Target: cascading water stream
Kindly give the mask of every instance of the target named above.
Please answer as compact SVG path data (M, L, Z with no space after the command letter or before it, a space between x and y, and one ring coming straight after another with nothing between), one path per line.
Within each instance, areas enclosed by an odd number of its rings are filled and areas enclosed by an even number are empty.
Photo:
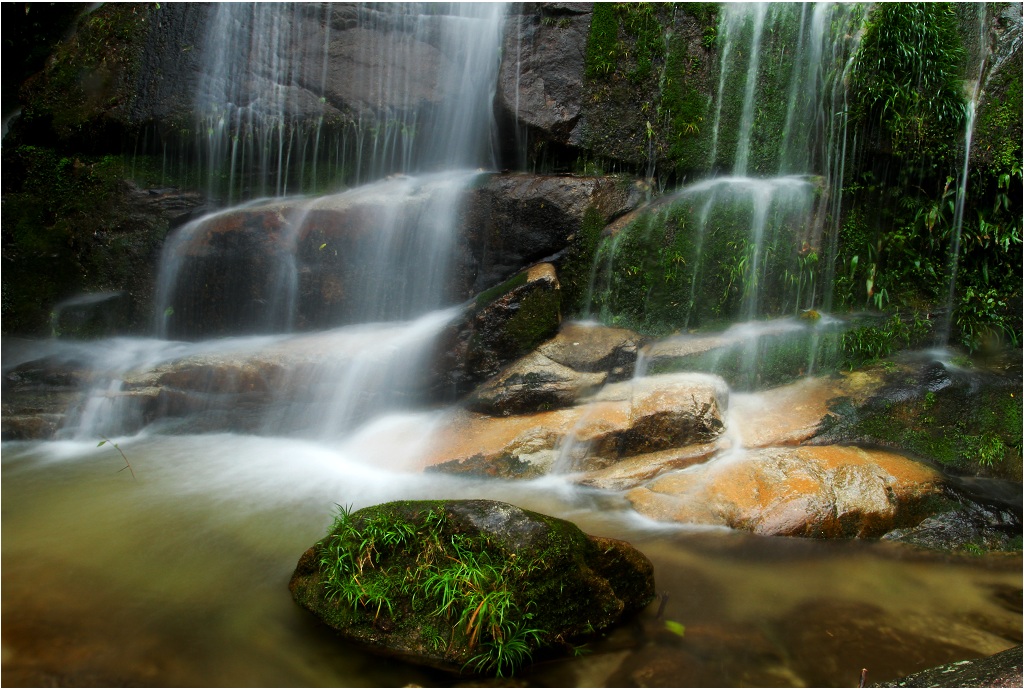
M454 252L462 199L478 174L469 168L495 168L493 101L505 7L499 3L443 6L419 4L324 6L226 3L213 7L204 58L207 69L198 93L200 146L209 181L227 182L227 199L256 192L273 195L212 213L186 225L166 242L157 283L155 325L159 337L199 339L195 346L155 348L163 353L143 362L127 356L99 375L93 391L71 415L63 434L81 438L117 434L144 426L154 402L139 394L140 377L168 377L166 366L182 362L209 390L189 392L192 417L225 414L224 399L243 394L253 370L267 388L266 411L230 423L262 433L334 439L370 418L414 403L434 338L453 316L448 263ZM413 177L403 174L333 194L315 197L281 196L303 182L289 175L319 168L320 128L337 89L355 89L362 99L342 94L361 108L351 131L357 140L352 150L339 156L355 163L354 179L367 180L392 172L442 171ZM366 67L341 79L327 63L344 58ZM325 328L317 335L282 335ZM320 104L308 102L321 92Z
M292 194L343 179L362 184L395 172L407 173L481 167L492 170L497 165L492 103L505 8L502 3L308 5L277 3L219 3L212 6L202 60L205 69L197 91L198 120L191 148L197 151L209 196L233 203L245 198ZM323 135L326 120L333 122L331 137Z
M955 305L956 287L964 212L967 200L967 192L971 150L977 105L982 92L982 81L989 55L987 38L989 33L986 10L979 11L979 26L978 41L980 57L975 78L971 81L971 91L965 112L963 163L957 183L949 256L949 279L946 303L946 315L941 325L937 330L937 346L943 347L949 344Z

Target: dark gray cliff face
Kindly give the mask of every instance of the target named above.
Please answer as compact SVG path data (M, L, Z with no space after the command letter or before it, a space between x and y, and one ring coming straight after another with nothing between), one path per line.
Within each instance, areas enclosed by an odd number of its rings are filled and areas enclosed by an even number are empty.
M523 168L529 148L540 142L562 145L580 145L582 141L579 127L584 93L585 54L591 19L590 3L563 3L523 6L520 13L509 15L506 22L503 50L503 59L499 75L496 99L496 108L500 119L514 127L514 139L506 135L504 157ZM513 142L517 151L510 150Z
M156 121L186 120L191 117L194 97L200 82L202 70L202 47L214 5L206 3L167 3L157 12L152 13L145 42L135 78L135 94L129 113L130 122L140 124Z

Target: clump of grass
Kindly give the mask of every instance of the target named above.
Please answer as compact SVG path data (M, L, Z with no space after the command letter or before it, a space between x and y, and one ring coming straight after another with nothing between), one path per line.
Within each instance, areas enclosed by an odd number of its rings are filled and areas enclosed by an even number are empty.
M392 616L402 599L415 611L428 614L448 627L448 635L436 626L427 640L437 652L447 652L457 641L472 653L462 669L478 673L493 673L498 676L510 675L532 659L532 650L538 646L545 631L530 626L534 601L521 601L516 583L531 572L535 565L521 563L513 556L506 559L492 555L485 538L472 538L451 531L443 509L430 509L414 522L398 515L378 514L368 518L355 515L350 507L339 506L329 536L318 544L319 562L326 597L376 620L385 611Z

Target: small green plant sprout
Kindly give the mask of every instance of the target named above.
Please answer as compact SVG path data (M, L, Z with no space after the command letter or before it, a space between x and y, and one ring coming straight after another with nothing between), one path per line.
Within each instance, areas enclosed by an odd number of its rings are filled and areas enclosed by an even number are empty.
M671 620L665 620L665 628L670 632L680 637L683 637L685 633L685 626L677 621Z
M133 479L136 479L133 469L127 457L117 443L111 441L105 437L100 437L103 439L98 443L97 447L101 447L108 443L115 448L124 460L125 466L119 469L118 472L128 469L131 474Z

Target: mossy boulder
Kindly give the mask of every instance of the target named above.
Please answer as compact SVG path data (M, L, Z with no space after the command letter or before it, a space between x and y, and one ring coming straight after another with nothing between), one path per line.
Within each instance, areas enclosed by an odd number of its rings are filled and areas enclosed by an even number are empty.
M1021 481L1022 411L1020 355L1018 350L1007 358L1008 364L1000 368L966 368L929 360L890 362L873 370L885 382L863 401L840 397L830 402L831 413L822 421L815 442L882 446L933 460L951 472Z
M288 586L295 599L348 641L380 653L447 670L506 675L530 661L567 652L645 607L654 597L653 566L645 556L625 542L587 535L572 523L496 501L480 500L452 501L397 501L351 512L341 509L327 536L303 553Z
M522 271L506 281L480 294L467 307L462 317L452 322L438 339L438 352L434 365L442 396L462 396L477 385L499 373L503 367L526 354L557 333L561 319L561 289L552 264L543 263Z

